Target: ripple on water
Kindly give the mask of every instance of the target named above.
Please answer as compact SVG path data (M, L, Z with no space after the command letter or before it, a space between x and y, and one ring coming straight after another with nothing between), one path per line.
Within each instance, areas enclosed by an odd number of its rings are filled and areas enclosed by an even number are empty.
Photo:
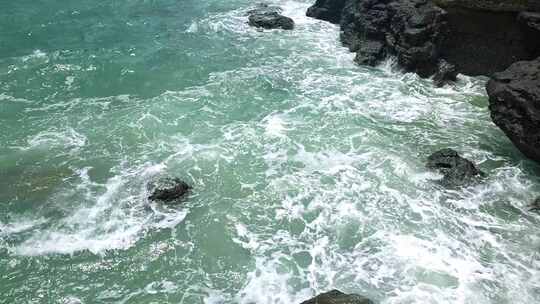
M213 70L203 84L146 98L124 95L99 98L67 98L54 103L28 103L27 115L51 115L56 118L37 122L62 121L49 129L34 128L26 134L20 150L59 151L64 162L77 172L46 199L45 208L61 209L60 215L48 216L47 212L0 219L0 244L16 260L33 257L49 268L49 261L69 262L89 252L101 258L78 267L81 273L108 279L123 271L135 279L88 287L99 289L99 300L136 303L158 299L169 302L267 304L299 303L315 294L333 288L364 294L383 303L533 303L539 300L540 263L538 257L540 219L524 207L538 191L536 180L521 167L503 135L489 120L483 79L460 76L456 85L438 88L412 74L399 72L391 58L376 68L354 66L353 55L339 45L337 26L305 17L304 13L310 1L273 1L284 6L284 14L296 19L296 31L258 31L245 24L244 8L213 13L185 25L186 34L228 42L224 60L238 60L233 68ZM443 190L432 181L440 177L424 168L424 158L436 149L451 146L478 163L489 175L483 183L458 190ZM159 207L147 201L146 183L153 175L166 174L182 175L195 185L195 193L187 205L177 208ZM83 302L97 294L87 289L76 295L66 294L64 299ZM25 64L42 64L49 54L30 54ZM88 284L66 270L66 280L81 286Z

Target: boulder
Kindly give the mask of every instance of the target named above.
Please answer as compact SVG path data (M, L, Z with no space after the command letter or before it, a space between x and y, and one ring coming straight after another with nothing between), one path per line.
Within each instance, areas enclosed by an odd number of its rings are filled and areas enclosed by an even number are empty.
M532 61L526 61L518 62L512 65L506 70L502 72L494 74L487 85L487 90L489 97L489 108L493 122L502 130L522 153L533 160L540 162L540 58Z
M151 194L148 199L154 201L159 201L167 203L171 203L178 202L184 198L189 192L193 188L185 182L178 178L164 177L166 178L160 178L153 182L149 183L149 191Z
M453 64L449 63L446 60L442 59L439 62L438 66L438 70L436 74L434 75L433 79L434 83L437 87L441 87L449 83L455 82L457 79L458 72L456 68Z
M333 290L326 293L321 294L311 299L305 301L300 304L374 304L374 302L369 299L359 295L353 294L346 294L341 292L337 290Z
M444 149L436 152L429 156L426 166L429 169L437 171L443 175L443 179L441 180L441 184L447 187L454 187L465 186L477 178L485 174L477 168L474 163L460 156L455 150L449 149Z
M273 6L269 6L265 4L260 4L258 7L248 12L248 20L249 25L254 27L268 29L277 29L292 30L294 27L294 21L290 18L282 15L281 12L282 12L281 8Z

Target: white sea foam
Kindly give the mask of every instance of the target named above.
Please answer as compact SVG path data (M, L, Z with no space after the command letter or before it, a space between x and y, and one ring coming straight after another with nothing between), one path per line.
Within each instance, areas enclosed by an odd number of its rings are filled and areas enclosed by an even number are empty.
M277 115L272 115L274 116L268 117L265 120L266 125L265 127L265 131L268 135L272 136L281 137L285 136L286 128L286 123L281 117Z
M537 253L540 243L538 227L540 219L524 207L539 192L528 175L507 156L493 152L493 144L503 135L494 130L484 105L478 105L470 97L484 97L483 79L460 76L457 84L437 89L413 74L400 72L391 58L376 68L357 67L352 62L354 56L339 44L337 26L305 17L304 13L311 1L272 1L284 7L284 14L292 16L298 25L295 31L257 31L246 26L245 8L211 15L192 24L187 31L196 34L232 35L243 42L255 37L263 47L251 51L266 55L263 60L236 69L212 73L205 84L176 92L166 92L152 101L152 108L138 112L127 126L143 133L156 126L165 129L179 125L190 113L169 113L168 105L189 105L201 112L193 139L180 135L157 137L134 160L126 158L125 167L104 183L91 181L89 169L82 170L75 189L86 197L85 203L47 231L34 231L36 224L11 225L8 234L31 233L31 237L13 247L13 254L36 255L89 250L98 254L131 247L150 230L178 226L188 211L163 209L155 205L145 208L145 180L172 168L188 169L188 177L196 176L207 197L199 202L208 209L208 222L225 218L235 244L248 252L250 259L243 268L229 277L204 272L199 266L208 262L194 243L190 257L181 257L189 269L177 269L175 274L190 277L194 272L201 278L189 288L204 296L205 304L241 303L278 304L300 303L316 294L333 288L366 295L382 303L535 303L539 301L540 264ZM444 190L432 181L441 176L427 170L423 163L425 156L442 146L452 146L482 165L489 175L484 182L461 189ZM259 108L259 114L243 119L228 119L236 99L228 94L240 94L261 82L271 91L280 90L289 94L273 108ZM145 286L139 293L187 293L175 280L165 278ZM73 111L85 107L85 100L77 99L39 109ZM225 201L223 189L237 191L248 184L253 194ZM104 112L118 100L114 98L93 99L92 106ZM185 230L188 236L204 234L204 221L191 223ZM253 102L262 103L266 96L251 90L248 95ZM162 162L140 165L152 153L158 154ZM235 282L222 289L211 287L214 280ZM236 266L224 259L216 263L223 268ZM269 50L291 50L274 56ZM125 96L124 104L134 103L133 97Z
M71 152L75 152L81 148L84 147L87 141L86 137L82 134L76 131L72 127L68 127L64 130L57 130L43 131L35 135L28 138L27 140L28 146L20 148L23 150L38 149L46 149L61 148L70 150Z
M134 170L129 170L108 180L105 184L101 185L91 181L88 175L88 169L79 171L80 177L80 183L74 190L73 195L78 195L80 200L82 194L88 201L86 206L77 206L70 215L61 219L51 228L44 230L34 230L29 238L11 249L14 254L31 256L51 254L70 254L87 250L96 254L103 254L108 250L131 248L148 230L157 229L172 228L181 223L187 214L187 209L158 208L152 204L148 205L146 183L151 177L159 173L166 167L162 164L157 165L147 165ZM20 232L11 229L12 234ZM23 230L29 230L34 226L30 226Z

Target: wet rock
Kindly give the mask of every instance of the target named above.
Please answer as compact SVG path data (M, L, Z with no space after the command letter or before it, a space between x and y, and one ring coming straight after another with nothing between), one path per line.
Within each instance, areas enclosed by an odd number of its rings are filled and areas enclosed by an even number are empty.
M374 304L374 302L367 298L359 295L353 294L346 294L341 292L337 290L332 290L332 291L325 293L319 295L309 300L303 302L300 304Z
M518 15L518 20L521 24L534 31L540 32L540 13L528 12L523 12Z
M249 11L248 14L249 25L254 27L268 29L277 29L292 30L294 27L294 21L290 18L282 15L281 12L282 12L281 8L265 4L261 4L256 8Z
M455 82L457 79L458 72L455 66L443 59L442 58L439 62L438 66L438 70L436 74L434 75L433 79L434 83L437 87L441 87L449 83Z
M526 10L540 10L540 2L537 0L434 0L437 4L443 7L458 7L471 9L478 10L485 10L497 12L518 12Z
M441 184L448 187L464 186L475 180L475 179L484 175L484 173L477 168L474 163L460 156L455 150L449 149L444 149L434 153L428 157L428 160L426 165L429 169L437 171L443 175L443 179L441 180Z
M384 44L378 41L366 41L360 46L355 58L355 62L361 65L375 66L382 60L386 57L386 52Z
M533 12L539 10L540 2L536 0L406 0L317 0L315 4L308 9L307 16L341 24L341 41L353 52L357 52L356 62L360 64L375 65L389 55L397 57L399 65L407 71L416 73L423 78L435 75L436 84L440 85L450 82L458 72L468 75L489 75L505 69L511 64L520 60L529 60L540 56L540 15ZM454 68L444 64L441 72L441 62L451 62Z
M149 189L152 194L149 196L149 200L155 201L159 201L169 203L177 202L181 200L188 194L192 187L185 182L178 178L165 177L167 178L161 178L149 184Z
M322 20L328 21L336 24L340 22L342 10L343 10L346 0L317 0L315 4L309 8L306 13L307 16Z
M489 97L489 107L493 121L509 138L522 153L531 159L540 163L540 58L532 61L526 61L518 62L512 65L506 70L502 72L494 74L487 85L487 90Z
M538 197L532 204L528 205L529 211L540 212L540 197Z
M445 9L447 13L447 23L446 32L439 48L440 57L456 65L460 73L473 76L480 75L490 76L494 73L502 71L509 67L512 63L522 60L530 60L540 56L540 33L535 33L518 20L517 13L482 10L466 9L458 7L450 7Z
M345 2L340 21L341 31L341 41L352 51L357 53L356 63L375 65L389 55L396 56L400 65L408 71L415 72L424 77L432 76L437 70L438 58L438 47L445 24L445 11L427 1L415 0L366 0L354 1L350 0Z

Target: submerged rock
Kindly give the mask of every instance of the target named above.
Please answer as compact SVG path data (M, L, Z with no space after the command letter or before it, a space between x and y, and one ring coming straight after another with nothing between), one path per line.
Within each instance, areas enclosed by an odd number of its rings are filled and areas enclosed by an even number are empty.
M341 292L337 290L333 290L326 293L321 294L309 300L303 302L300 304L374 304L374 302L369 299L359 295L353 294L346 294Z
M290 18L282 15L281 12L282 12L281 8L273 6L269 6L266 4L260 4L258 7L248 12L249 19L249 25L260 28L269 29L276 29L280 28L286 30L292 30L294 27L294 21Z
M487 90L489 97L489 107L492 119L495 124L504 131L504 132L522 153L533 160L540 162L540 58L533 61L529 61L517 62L504 71L493 75L487 86Z
M533 203L528 206L529 207L529 211L531 211L540 212L540 197L538 197Z
M474 163L460 156L455 150L449 149L444 149L436 152L429 156L426 166L431 170L435 170L444 175L441 182L444 186L451 187L463 186L471 182L476 178L484 175L484 173L477 168Z
M149 190L153 193L149 196L149 200L156 201L161 201L167 203L177 202L185 197L189 192L193 188L185 182L178 178L165 177L167 178L161 178L156 181L149 184Z

